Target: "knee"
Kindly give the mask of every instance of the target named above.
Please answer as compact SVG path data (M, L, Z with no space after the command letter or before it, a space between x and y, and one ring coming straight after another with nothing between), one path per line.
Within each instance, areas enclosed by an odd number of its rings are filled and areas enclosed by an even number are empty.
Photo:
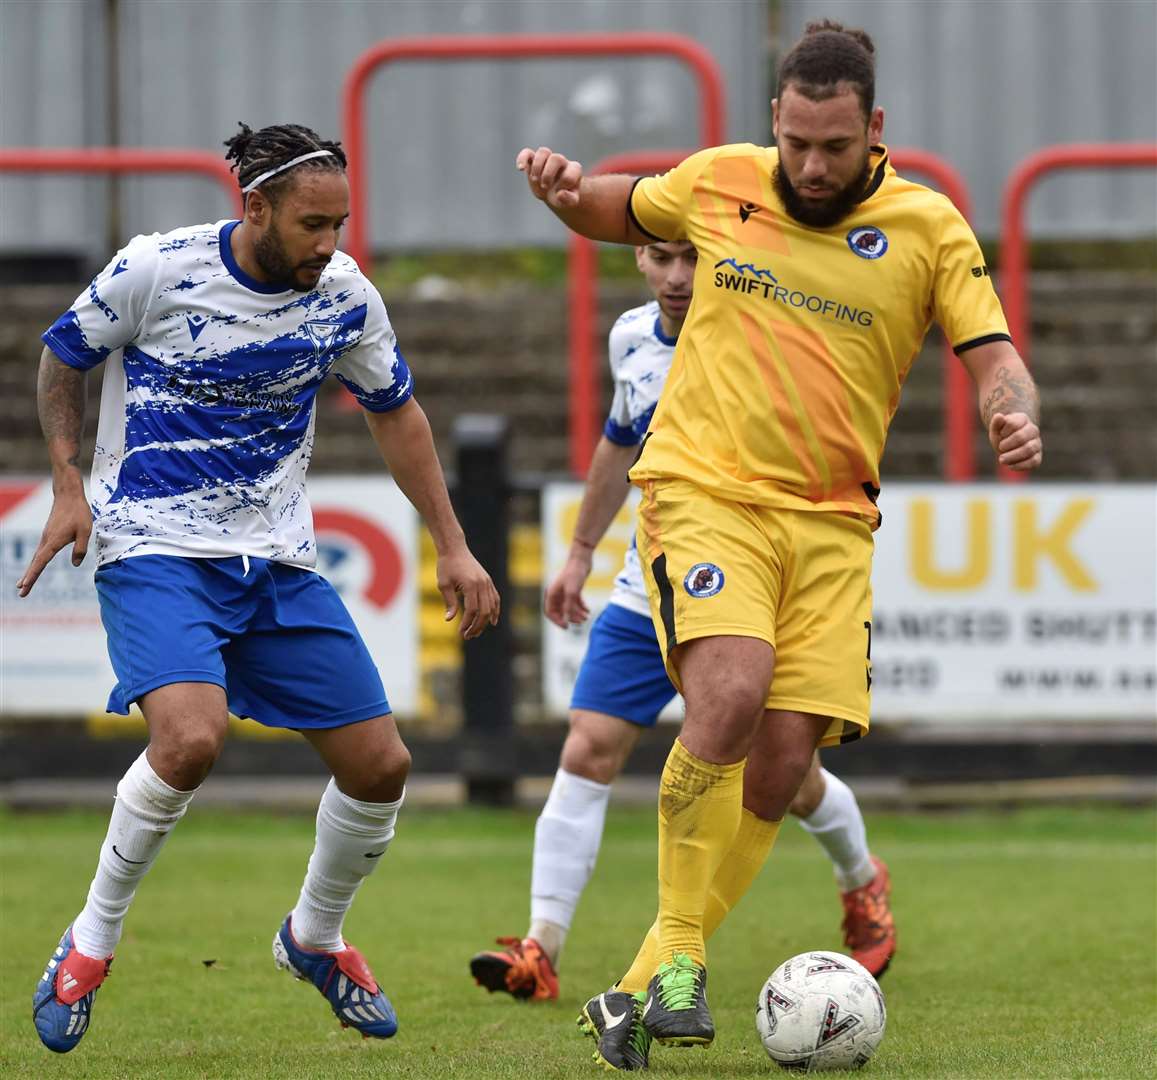
M571 714L569 731L560 756L560 766L567 772L601 784L611 784L621 771L642 730L625 720L604 714L575 709Z
M796 817L803 818L810 817L820 805L825 793L825 782L817 762L809 765L807 771L799 788L789 807L789 812Z
M780 748L774 758L769 760L762 754L755 760L750 759L744 777L744 806L759 817L771 821L781 820L789 811L798 816L806 816L814 810L819 798L810 803L811 794L800 790L801 782L807 774L812 757L810 749Z
M621 770L622 760L617 747L603 740L595 739L588 733L572 729L566 739L560 757L560 766L568 773L603 784L610 784Z
M189 724L170 728L162 738L150 740L148 756L150 765L160 778L177 790L188 791L200 785L210 772L222 749L225 732L224 727L206 724L197 725Z
M356 767L335 778L341 790L352 798L366 802L378 803L393 802L400 798L412 763L410 752L400 740L395 740L389 746L357 763Z
M405 745L399 740L377 756L376 760L371 763L370 774L366 779L376 787L388 787L398 789L399 793L407 778L412 764L412 757Z
M734 678L701 687L688 685L684 688L688 714L695 712L709 715L716 726L743 728L752 730L764 714L769 684L751 673L736 673Z
M737 761L747 755L764 711L767 687L747 680L742 680L711 695L689 695L680 740L689 752L712 761Z

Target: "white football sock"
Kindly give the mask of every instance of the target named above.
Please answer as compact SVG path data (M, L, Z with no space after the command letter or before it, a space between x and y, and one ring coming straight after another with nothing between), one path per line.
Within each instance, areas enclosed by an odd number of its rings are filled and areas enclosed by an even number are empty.
M184 814L197 789L179 792L156 775L143 752L134 762L119 783L107 833L100 852L97 871L90 887L85 905L73 924L74 945L82 954L103 959L113 952L121 936L124 919L139 882L155 860L171 830Z
M531 889L531 925L527 936L537 939L553 962L557 962L580 897L593 871L601 842L611 787L576 775L558 768L550 793L536 824Z
M362 881L374 870L394 836L396 819L405 795L393 802L380 804L359 801L343 794L331 778L321 799L316 820L316 840L300 895L292 914L292 934L298 944L311 949L334 952L345 948L341 933L343 920Z
M815 837L824 848L834 865L836 877L841 891L846 892L864 885L871 881L875 874L870 858L866 835L866 827L854 793L845 783L825 769L820 769L825 782L825 793L815 811L808 817L799 819L801 826Z

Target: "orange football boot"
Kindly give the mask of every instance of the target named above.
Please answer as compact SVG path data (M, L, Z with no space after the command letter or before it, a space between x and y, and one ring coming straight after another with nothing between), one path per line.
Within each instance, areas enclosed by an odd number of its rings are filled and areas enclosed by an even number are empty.
M864 886L842 894L844 917L842 925L845 945L850 949L852 957L861 964L876 978L882 977L897 950L897 937L889 901L890 893L890 877L886 863L872 855L871 861L876 871L875 877Z
M490 992L503 991L520 1000L543 1001L557 1000L559 993L558 979L550 959L534 938L499 937L496 941L504 949L477 953L470 961L470 970L477 984L483 986Z

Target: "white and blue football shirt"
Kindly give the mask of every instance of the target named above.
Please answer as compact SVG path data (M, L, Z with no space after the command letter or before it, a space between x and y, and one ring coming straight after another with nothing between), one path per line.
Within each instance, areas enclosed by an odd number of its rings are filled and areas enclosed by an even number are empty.
M653 301L622 314L614 325L609 336L609 360L614 382L614 395L604 430L605 438L618 445L637 446L643 441L669 371L677 339L665 336L660 322L658 301ZM649 617L650 610L635 541L633 536L623 566L616 578L610 602Z
M237 266L228 241L237 221L226 221L133 238L42 337L60 361L82 370L106 363L90 493L99 565L143 553L204 557L250 556L313 568L317 552L304 480L312 451L316 393L331 371L368 410L384 412L401 406L412 395L412 376L398 348L382 298L348 255L336 252L312 292L303 293L256 281Z

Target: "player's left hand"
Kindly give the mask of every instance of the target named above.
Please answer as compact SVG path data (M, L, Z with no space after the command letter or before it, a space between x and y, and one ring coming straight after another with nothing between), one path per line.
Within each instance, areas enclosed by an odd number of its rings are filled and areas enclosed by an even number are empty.
M1039 427L1028 415L1022 412L1006 414L997 413L992 416L988 433L991 444L998 457L999 464L1015 471L1031 471L1040 466L1043 456L1043 447Z
M500 597L489 575L466 548L461 548L438 557L437 565L437 584L446 604L445 621L452 621L461 609L462 615L459 632L463 640L470 640L480 635L486 628L497 624L501 607Z

